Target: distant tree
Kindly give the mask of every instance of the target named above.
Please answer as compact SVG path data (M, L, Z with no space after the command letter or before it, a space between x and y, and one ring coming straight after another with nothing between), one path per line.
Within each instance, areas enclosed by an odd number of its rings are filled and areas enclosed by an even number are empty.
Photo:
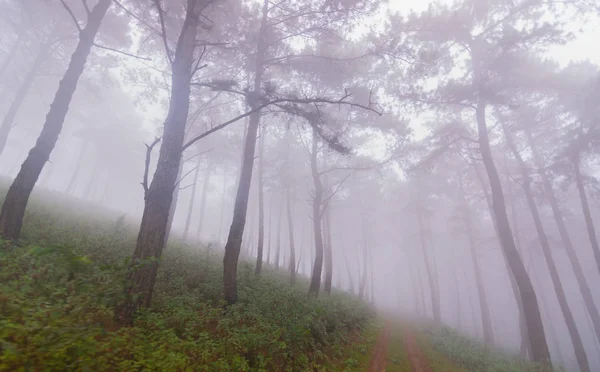
M48 160L62 129L63 123L79 79L84 69L90 51L94 44L94 40L104 17L111 4L112 0L100 0L89 12L86 26L82 28L77 24L79 31L79 41L63 78L60 83L42 130L35 145L30 151L19 172L8 191L0 213L0 235L7 239L19 239L25 210L31 193L45 164Z

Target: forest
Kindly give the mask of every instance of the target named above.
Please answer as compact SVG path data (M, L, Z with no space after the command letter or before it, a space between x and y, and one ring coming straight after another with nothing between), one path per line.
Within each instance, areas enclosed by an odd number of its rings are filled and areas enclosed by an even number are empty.
M384 371L443 372L600 371L600 249L595 224L600 218L600 89L600 0L0 0L0 371Z

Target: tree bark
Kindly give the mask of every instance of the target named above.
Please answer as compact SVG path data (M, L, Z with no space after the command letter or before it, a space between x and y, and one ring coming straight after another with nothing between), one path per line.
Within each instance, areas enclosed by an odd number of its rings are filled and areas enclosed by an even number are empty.
M479 145L482 158L490 183L493 208L498 234L505 258L518 286L532 352L533 361L546 365L551 363L549 351L545 335L538 303L535 292L528 274L516 247L508 219L501 182L495 165L489 141L486 119L486 104L480 101L476 108L476 118L479 137Z
M171 94L168 113L164 125L163 135L156 169L151 183L145 193L145 204L136 244L126 276L126 298L115 310L115 318L118 322L130 325L138 308L150 306L160 258L166 241L168 223L174 191L176 185L182 158L182 149L189 110L190 87L199 17L198 10L199 0L188 0L185 19L178 39L172 66Z
M263 182L264 172L264 151L265 131L262 129L260 133L259 146L258 185L258 232L257 253L257 257L255 271L256 274L260 274L262 269L263 257L264 235L264 186Z
M208 190L210 186L210 178L212 170L211 164L207 160L207 166L203 180L203 184L199 214L199 218L196 233L196 235L200 241L202 238L202 234L204 223L204 218L206 207L206 202Z
M83 160L87 151L88 147L88 142L86 139L83 143L78 156L76 160L75 170L70 180L65 192L69 194L74 195L74 191L75 185L81 171Z
M172 199L170 205L166 231L164 239L164 245L167 246L172 230L173 223L175 215L177 209L179 193L180 189L180 184L182 180L183 175L182 170L183 172L183 156L180 160L178 170L176 181L172 193Z
M289 264L290 276L290 281L293 286L296 281L296 265L295 248L294 235L293 218L291 202L291 188L288 184L287 195L287 215L289 236L290 256Z
M22 41L23 28L18 33L17 38L11 47L0 67L0 80L4 75L4 74L10 65L14 60L15 55L19 48Z
M476 285L480 302L480 309L482 322L482 326L484 338L484 343L489 346L493 346L495 343L490 310L484 285L482 272L478 258L469 208L466 198L462 181L462 179L459 179L459 188L465 226L470 249L470 254L474 270L476 281Z
M196 168L194 174L191 196L188 208L185 226L184 228L183 239L186 240L188 239L189 231L190 226L195 202L195 198L198 178L201 160L200 156L198 156L196 164Z
M572 343L579 367L584 372L590 371L590 368L583 344L572 313L567 301L559 274L554 261L550 247L533 195L531 188L528 170L509 133L504 123L501 123L507 143L516 160L517 160L523 181L522 187L531 213L540 242L541 247L551 278L552 282L563 316L565 320Z
M271 262L271 252L273 236L273 211L275 203L275 200L274 195L272 195L269 209L268 226L268 232L267 237L268 235L267 248L267 259L266 261L269 265Z
M280 261L281 243L281 234L282 224L283 210L284 212L283 204L284 190L282 187L281 192L281 197L280 199L281 203L279 208L279 212L277 228L277 245L275 255L275 265L278 270Z
M589 286L567 230L561 211L543 161L538 152L534 141L530 132L525 131L525 135L528 143L532 151L534 161L542 180L546 195L550 203L551 209L570 263L574 273L587 310L592 321L596 337L600 343L600 314L596 306Z
M421 210L421 204L417 208L417 215L419 227L419 234L421 245L421 249L430 286L430 292L432 307L433 314L434 318L437 322L441 322L441 312L439 300L439 295L437 292L437 286L429 258L428 249L425 238L425 233L423 224L423 220Z
M48 113L42 130L34 146L29 153L6 195L0 214L0 233L5 239L14 240L19 239L26 207L31 193L45 164L48 160L59 136L74 93L79 79L84 69L87 58L93 45L95 36L108 9L111 4L111 0L100 0L90 13L87 25L83 28L79 35L79 42L72 56L67 70L60 83Z
M579 154L572 160L576 183L584 217L589 238L595 258L597 268L600 274L600 249L598 243L594 225L590 210L589 205L582 178L580 167L580 157Z
M319 293L321 284L321 277L323 266L323 258L324 252L321 222L321 208L323 201L323 187L318 170L318 165L317 161L318 155L318 133L313 129L311 156L311 172L315 189L312 203L314 240L315 244L315 257L311 280L309 289L309 293L316 297Z
M20 108L24 101L37 75L42 64L48 55L52 44L50 36L41 46L32 64L20 86L0 125L0 155L4 151L8 138L10 132L14 125L14 121Z
M218 238L220 243L224 242L223 241L222 230L225 216L226 194L227 176L227 172L226 167L223 167L223 181L222 185L221 204L220 218L219 223Z
M232 222L227 240L223 262L224 269L224 295L225 301L229 304L233 304L237 302L237 269L245 223L255 155L255 151L258 128L260 123L260 112L258 111L249 116L249 121L248 130L245 141L243 160L234 208ZM261 86L264 69L264 61L267 47L266 40L268 13L268 0L264 0L263 5L261 26L258 37L256 59L256 67L254 81L254 93L259 94L261 90ZM253 101L251 105L254 109L258 103Z
M324 232L325 236L324 253L325 269L324 290L327 294L331 293L332 284L333 268L332 246L331 229L331 219L330 215L331 209L331 205L329 204L325 207L326 209L324 215L324 225L325 227Z

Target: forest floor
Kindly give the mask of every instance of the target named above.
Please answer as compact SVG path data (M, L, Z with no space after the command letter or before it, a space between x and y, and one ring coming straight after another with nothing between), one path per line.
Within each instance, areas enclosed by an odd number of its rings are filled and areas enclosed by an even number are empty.
M434 350L426 338L417 328L418 328L412 321L392 319L388 319L380 331L377 342L373 348L368 368L368 372L464 372L468 371Z

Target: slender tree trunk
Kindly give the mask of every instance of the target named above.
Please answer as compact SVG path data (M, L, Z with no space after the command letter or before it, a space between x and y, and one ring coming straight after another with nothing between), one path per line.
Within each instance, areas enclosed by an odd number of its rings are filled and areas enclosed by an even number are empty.
M190 225L191 223L193 210L195 206L195 198L197 186L198 177L200 168L201 160L200 156L198 156L196 164L196 168L194 172L194 176L193 180L191 196L188 208L186 220L183 237L184 240L187 241L189 233Z
M258 128L260 123L260 112L256 111L254 114L250 115L248 129L245 141L243 160L234 208L232 221L225 249L225 253L223 261L224 269L224 295L225 301L229 304L233 304L237 302L237 269L245 223L255 155L255 151ZM268 28L268 0L264 0L263 5L261 26L258 38L256 60L256 67L254 81L254 93L259 94L261 90L261 85L264 68L264 60L267 47L266 42L266 35ZM257 102L252 102L252 106L257 105Z
M287 194L287 215L289 236L290 256L289 265L290 275L290 279L292 286L296 281L296 260L295 256L294 233L293 220L292 216L291 197L291 189L292 188L288 187Z
M353 279L352 272L348 263L348 262L345 250L342 250L342 254L343 254L347 270L348 274L349 285L350 293L354 295L356 292L355 293L354 283Z
M132 324L137 308L150 306L160 258L165 244L172 201L180 168L182 148L189 111L190 81L192 74L196 36L199 20L198 0L188 0L185 19L178 39L172 66L172 82L169 109L164 125L163 135L157 165L152 181L145 194L145 204L135 249L126 276L126 299L115 310L115 320L125 324Z
M460 301L460 289L457 271L456 269L459 265L459 262L456 257L455 249L453 249L453 258L454 264L452 269L453 275L454 284L456 289L456 300L457 324L457 330L463 330L462 317Z
M417 215L419 227L419 234L421 245L421 249L423 256L428 278L430 285L430 291L433 315L435 320L438 322L441 322L441 312L439 300L439 295L436 290L436 282L430 262L428 249L425 238L425 233L423 223L421 210L421 206L417 206Z
M495 343L490 310L485 289L484 286L482 273L479 260L478 259L471 218L469 211L469 206L465 196L464 187L462 182L462 178L459 178L459 187L463 213L463 216L466 229L466 234L468 238L470 250L470 254L475 274L476 282L480 303L480 307L484 340L485 344L492 347Z
M324 221L325 229L324 231L325 235L324 256L325 264L325 271L324 290L327 294L331 293L332 284L333 268L332 246L331 229L331 203L326 208L325 213L325 217Z
M580 159L579 154L572 160L576 183L584 217L589 238L598 270L600 274L600 249L598 243L594 225L590 210L589 205L582 178L580 167Z
M513 144L508 133L505 132L508 144L510 142L511 149L519 163L523 180L523 188L532 217L534 221L542 250L551 278L552 282L572 343L579 367L584 372L590 371L590 368L583 344L573 316L567 301L557 268L555 264L547 237L543 227L541 219L531 191L529 176L525 165Z
M273 194L271 197L271 201L269 209L268 226L268 232L267 237L268 235L267 250L267 263L271 264L271 252L273 237L273 223L272 225L273 217L273 211L275 203L275 199Z
M311 172L315 189L312 203L314 240L315 242L315 258L309 290L309 294L316 296L318 296L320 290L324 251L321 224L321 208L323 201L323 187L318 170L318 164L317 160L318 154L318 133L313 129L311 160Z
M95 36L108 9L111 4L111 0L100 0L90 13L87 24L79 34L79 42L72 56L68 67L55 95L42 130L34 146L29 153L6 195L0 214L0 235L10 240L19 238L25 212L29 197L45 164L48 160L60 133L72 98L80 76L83 72L87 58L93 45Z
M525 318L524 310L518 285L506 259L505 258L504 262L517 308L519 319L519 326L521 338L521 349L525 348L531 353L530 339L529 339L527 326ZM474 165L473 168L480 184L485 198L494 227L495 233L500 241L499 232L493 205L492 197L489 193L484 180L477 166ZM518 245L516 243L517 251L521 256L521 252L518 251Z
M14 61L16 53L18 50L22 41L23 31L24 30L20 30L15 41L12 45L4 60L0 66L0 81L4 75L4 74L12 62Z
M537 167L543 183L546 195L550 203L551 209L567 254L570 263L573 270L587 309L593 324L596 337L600 343L600 314L596 306L589 286L567 230L558 202L555 196L553 188L545 168L545 165L537 150L537 147L530 133L526 131L525 135L532 151L534 161Z
M173 223L175 215L177 209L179 193L182 179L183 175L182 170L183 172L183 155L180 160L179 165L176 181L172 194L172 199L170 205L169 213L167 221L167 226L165 235L164 240L164 245L167 246L172 230Z
M363 265L362 274L360 271L360 260L358 257L359 263L359 286L358 295L360 299L363 299L365 293L365 289L367 280L368 256L368 241L366 223L365 219L364 212L361 212L361 228L363 244L362 243L363 251L363 259L362 261ZM362 202L361 205L362 208Z
M495 165L489 142L486 118L486 104L480 101L476 108L476 116L479 138L479 145L482 158L490 183L493 207L498 233L505 258L513 275L518 287L531 346L533 360L544 365L551 363L550 356L537 299L533 286L522 260L516 247L507 215L501 182Z
M81 171L82 166L85 155L88 148L88 141L84 141L78 156L76 160L75 170L70 180L65 192L69 194L74 195L74 188L77 180Z
M35 58L33 63L29 69L19 88L0 125L0 155L4 151L8 138L10 132L14 125L14 122L18 112L26 97L43 63L48 56L52 42L50 35L47 40L42 44Z
M223 181L222 185L221 206L220 218L218 234L219 242L222 243L223 241L222 230L225 217L226 194L227 176L227 171L225 165L223 168Z
M206 204L208 190L210 186L210 178L212 170L212 165L211 167L210 161L207 161L207 166L204 177L203 183L202 194L201 196L200 213L196 233L196 235L200 241L202 239L202 235L204 223L204 217L206 208Z
M257 257L255 271L256 274L260 274L262 269L263 257L264 235L264 187L263 183L264 169L264 150L265 132L263 128L260 132L259 149L258 182L258 232L257 253Z
M279 208L279 212L277 228L277 246L275 254L275 265L278 270L279 268L282 239L281 238L282 223L283 213L284 210L283 205L284 190L282 187L281 192L281 197L280 199L281 203Z
M100 172L98 162L98 154L96 154L96 156L93 161L93 167L91 167L91 174L84 191L83 195L83 199L89 201L91 201L92 193L93 188L96 183L96 177L99 172Z

